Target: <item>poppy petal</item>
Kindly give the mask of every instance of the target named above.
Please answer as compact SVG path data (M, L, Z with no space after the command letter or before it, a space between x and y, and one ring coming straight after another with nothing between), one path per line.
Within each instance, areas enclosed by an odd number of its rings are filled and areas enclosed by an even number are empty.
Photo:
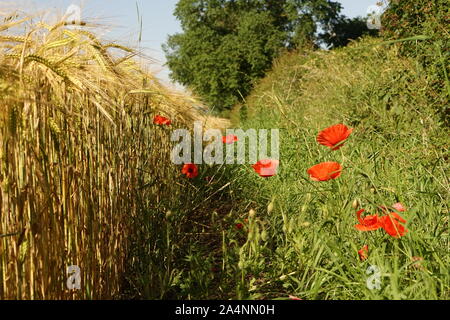
M406 209L403 205L403 204L399 202L394 204L393 203L392 208L393 208L398 211L401 212L407 211L406 210Z
M237 141L238 141L238 137L235 135L226 135L228 136L223 136L222 138L222 142L226 144L231 144Z
M404 236L408 231L404 225L401 223L406 223L406 220L404 219L396 213L391 213L388 215L384 216L380 219L380 223L382 227L387 233L393 237L398 238Z
M320 132L317 137L317 142L325 146L329 147L333 150L337 150L345 144L341 143L346 140L352 132L354 130L351 128L349 128L343 124L339 124L332 126L325 129Z
M361 261L363 261L367 259L368 257L369 250L368 245L364 245L359 251L358 249L358 254Z
M325 162L318 164L308 169L307 172L310 176L311 179L315 181L327 181L333 179L335 179L341 175L342 167L339 163L335 162Z
M187 176L189 178L194 178L198 176L198 169L197 165L190 163L186 164L184 164L181 172Z
M270 177L276 175L279 164L279 160L271 159L262 159L252 166L256 173L262 177Z
M363 218L361 218L361 214L366 210L362 209L357 212L357 218L359 222L359 224L354 227L360 231L372 231L381 228L381 226L378 215L368 215Z
M165 125L169 126L171 124L171 120L165 117L158 115L157 114L154 118L153 123L159 125Z

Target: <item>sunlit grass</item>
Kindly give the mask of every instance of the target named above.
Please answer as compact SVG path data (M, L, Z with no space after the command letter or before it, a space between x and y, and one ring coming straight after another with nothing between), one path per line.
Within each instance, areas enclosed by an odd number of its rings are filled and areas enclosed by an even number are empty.
M441 125L431 106L425 104L425 95L432 91L415 62L397 57L395 46L389 48L377 46L373 39L334 52L310 53L308 57L298 53L289 54L276 63L274 69L256 88L245 106L237 108L233 115L236 124L248 128L280 128L281 150L279 175L269 178L261 178L247 165L225 169L233 182L227 189L231 202L238 203L229 214L237 221L249 218L249 223L244 229L236 229L232 223L222 224L222 248L218 247L222 261L221 272L216 277L217 295L189 285L197 294L188 297L227 297L248 299L287 298L292 295L305 299L448 299L450 291L448 268L449 259L448 224L449 183L448 178L448 130ZM400 213L407 221L408 233L397 240L381 230L362 232L355 229L357 208L365 208L369 214L381 213L380 206L390 206L397 202L403 203L408 211ZM317 143L316 136L320 130L337 123L343 123L355 129L342 148L334 151ZM322 161L337 161L345 167L340 178L325 182L315 182L309 179L306 169ZM366 271L373 264L381 270L381 290L370 290L366 282L369 276ZM204 265L207 258L193 266L187 276L190 282L201 277L195 271L208 269ZM361 262L357 251L367 244L369 248L368 260ZM205 249L196 257L212 257ZM249 214L250 209L255 209L256 215Z

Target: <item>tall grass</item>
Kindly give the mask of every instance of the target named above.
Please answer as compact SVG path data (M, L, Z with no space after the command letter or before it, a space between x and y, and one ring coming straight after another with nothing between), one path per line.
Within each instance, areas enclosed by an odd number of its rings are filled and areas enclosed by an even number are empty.
M426 37L426 41L414 41L404 42L399 49L402 55L416 58L424 68L424 72L428 75L428 80L432 85L434 94L428 96L428 103L433 104L435 109L446 123L450 125L450 111L449 107L450 91L450 83L448 74L450 73L450 56L449 52L450 42L450 35L448 25L450 11L448 1L444 0L427 0L423 1L403 0L391 2L382 17L383 23L383 27L382 34L385 39L395 40L419 35Z
M212 277L218 281L217 297L253 299L287 299L290 294L305 299L446 299L450 297L448 208L450 188L448 158L449 132L427 100L428 95L436 93L418 61L401 57L398 53L398 45L386 46L380 40L366 39L345 48L328 52L293 52L280 58L266 78L261 81L244 105L234 110L235 125L250 128L280 128L280 171L276 176L264 179L255 174L249 165L225 169L232 182L227 191L238 205L232 208L229 219L220 222L219 231L222 237L213 254L221 257L220 271ZM356 211L364 207L370 214L381 213L380 206L389 206L400 201L408 208L402 215L407 221L408 234L398 240L380 231L360 232L353 227L357 224ZM320 130L337 123L343 123L355 129L345 145L337 151L331 151L315 141ZM310 181L306 169L322 161L339 161L344 167L342 175L336 180L325 182ZM372 264L380 270L381 290L371 290L367 285L367 270ZM365 245L369 245L369 258L361 262L357 252ZM244 225L242 229L235 228L233 221ZM197 292L197 297L203 297L204 292ZM191 279L200 277L192 274Z
M140 276L130 271L146 257L135 255L135 248L150 245L141 235L147 231L148 224L157 224L167 210L183 205L180 201L186 182L180 181L179 167L173 165L169 159L172 146L168 129L159 127L152 123L154 115L160 114L171 118L175 127L189 128L195 119L213 126L224 125L223 121L202 114L193 107L199 103L195 99L166 89L149 73L136 64L132 58L140 53L119 44L103 41L96 36L94 27L85 22L70 27L63 21L53 25L47 25L30 16L22 16L14 14L3 16L0 30L0 299L75 299L120 298L124 292L132 292ZM68 290L66 268L71 265L77 265L81 268L82 290Z

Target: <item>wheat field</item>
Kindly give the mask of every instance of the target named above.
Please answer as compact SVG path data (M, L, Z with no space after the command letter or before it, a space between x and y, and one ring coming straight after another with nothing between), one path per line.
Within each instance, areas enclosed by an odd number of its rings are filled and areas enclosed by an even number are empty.
M173 182L179 173L178 168L170 164L170 137L164 128L153 125L152 120L155 114L169 116L176 127L189 127L195 119L212 126L225 126L227 121L200 113L194 106L200 104L196 99L167 89L133 59L140 52L119 44L103 41L96 36L95 27L85 22L75 25L62 21L53 25L48 25L32 16L22 16L15 13L2 13L0 27L0 295L0 299L76 299L117 298L125 279L126 259L130 259L130 245L135 244L142 224L142 212L161 206L162 198L166 206L176 201L184 186ZM67 290L67 268L70 264L80 266L83 290Z

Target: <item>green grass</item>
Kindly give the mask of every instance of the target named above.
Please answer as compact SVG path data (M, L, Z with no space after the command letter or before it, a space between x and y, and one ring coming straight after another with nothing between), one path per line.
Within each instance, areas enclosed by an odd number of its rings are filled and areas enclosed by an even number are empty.
M231 115L237 127L261 129L279 128L281 140L280 170L278 175L265 179L256 175L249 165L226 166L218 170L219 179L214 180L216 193L200 178L193 184L197 192L196 201L202 201L203 191L207 190L216 197L216 208L209 203L200 210L182 213L191 216L191 236L185 247L185 260L174 268L178 272L171 283L172 298L197 299L225 298L244 299L286 299L290 294L306 299L449 299L450 291L448 267L449 263L448 220L449 210L448 151L449 133L427 102L427 96L433 92L419 64L397 56L397 46L379 46L377 40L365 39L360 43L331 52L290 53L277 60L273 69L257 86L245 105L235 108ZM355 229L356 219L355 201L370 213L380 213L379 206L389 206L400 201L408 208L402 215L407 221L408 234L397 240L382 231L361 232ZM336 123L343 123L355 129L343 148L333 152L316 142L317 132ZM337 161L343 165L344 171L338 179L326 182L311 182L305 170L321 161ZM367 289L367 268L375 264L381 271L381 290ZM369 245L369 258L363 262L359 260L357 251L365 244ZM244 223L244 229L236 229L235 223ZM422 261L414 264L413 257L422 257Z

